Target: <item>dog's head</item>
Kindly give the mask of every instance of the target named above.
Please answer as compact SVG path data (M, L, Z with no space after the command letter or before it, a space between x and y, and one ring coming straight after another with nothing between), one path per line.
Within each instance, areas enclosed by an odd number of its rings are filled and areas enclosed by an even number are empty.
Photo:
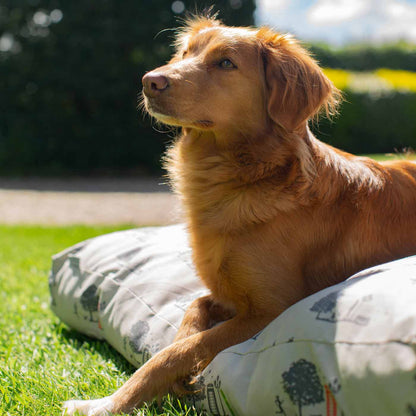
M167 124L213 131L238 131L247 134L264 131L265 126L276 125L288 132L293 132L306 125L306 122L323 108L327 111L336 105L337 90L306 51L290 36L278 34L267 28L256 29L224 26L218 20L206 18L195 18L188 22L178 35L176 43L176 53L168 64L146 74L143 78L143 93L146 108L150 114Z

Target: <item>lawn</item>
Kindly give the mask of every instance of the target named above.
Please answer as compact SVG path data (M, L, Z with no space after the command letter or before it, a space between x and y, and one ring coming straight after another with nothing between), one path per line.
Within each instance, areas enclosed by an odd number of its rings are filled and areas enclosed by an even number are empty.
M72 398L94 398L109 394L124 382L135 369L107 344L85 337L61 324L59 320L49 309L48 275L51 263L50 256L75 243L94 236L114 231L122 228L97 227L58 227L0 226L0 294L1 298L0 315L0 415L45 415L52 416L61 414L60 406L64 400ZM197 415L194 411L172 399L166 400L160 408L154 405L146 411L144 415Z

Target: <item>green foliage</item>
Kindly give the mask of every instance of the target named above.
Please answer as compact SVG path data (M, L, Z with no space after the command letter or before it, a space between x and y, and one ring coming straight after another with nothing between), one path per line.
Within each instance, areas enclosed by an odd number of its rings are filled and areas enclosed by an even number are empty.
M323 119L312 128L318 138L334 146L353 153L388 153L396 150L401 151L409 148L416 149L416 94L393 91L374 93L361 93L346 91L344 94L345 100L340 109L340 115L332 121Z
M411 71L416 71L416 45L400 42L393 44L388 44L379 46L369 45L352 45L339 48L334 48L324 44L312 44L307 47L313 54L320 64L325 67L346 69L356 71L370 71L380 68L399 69Z
M61 323L49 308L48 273L51 265L50 256L82 240L120 229L105 227L85 227L81 226L56 228L9 226L0 226L0 240L1 244L0 259L2 266L0 270L0 414L14 416L61 415L61 405L64 400L75 398L95 398L110 394L124 382L135 371L130 364L106 343L94 340L69 329ZM162 406L151 405L141 414L145 416L168 415L197 416L197 411L171 397L164 401Z
M141 78L145 72L166 62L171 53L170 45L174 33L171 29L179 26L178 17L184 17L184 12L176 15L172 10L173 0L90 0L3 0L0 6L0 37L14 39L13 47L0 53L0 173L58 173L68 171L75 173L106 169L125 170L137 168L154 169L159 166L159 160L167 135L161 135L152 128L150 121L137 112L137 96L141 88ZM183 0L187 11L202 10L211 3L226 23L248 25L253 23L254 0L228 0L208 1ZM62 20L56 19L56 10L62 11Z
M343 90L345 100L340 109L340 114L333 121L323 120L318 124L313 126L313 130L320 139L344 150L354 153L386 153L411 149L416 150L416 72L381 69L374 72L355 72L337 69L330 69L326 68L324 72L334 83L337 87Z
M126 173L159 170L160 158L166 144L174 134L161 134L148 118L137 112L137 97L141 89L141 77L145 72L162 64L169 58L174 31L187 11L201 11L212 3L226 24L253 25L254 0L182 0L186 10L178 14L172 11L173 0L127 0L120 2L113 0L72 1L56 0L2 0L0 7L0 78L0 174L84 174L92 172ZM342 85L354 84L355 88L350 87L340 115L333 124L324 120L315 129L322 140L354 152L389 152L406 147L416 148L415 95L402 91L404 78L385 71L377 73L377 80L393 86L385 91L371 91L372 81L369 77L332 71ZM400 43L381 47L368 46L354 46L336 49L323 45L312 45L312 50L325 67L368 71L383 67L416 71L416 46ZM4 46L8 39L10 48ZM414 80L408 72L407 78Z

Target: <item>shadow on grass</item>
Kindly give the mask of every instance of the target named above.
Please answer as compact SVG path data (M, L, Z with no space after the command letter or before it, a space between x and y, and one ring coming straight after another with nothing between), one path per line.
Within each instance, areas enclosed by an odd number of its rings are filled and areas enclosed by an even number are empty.
M105 341L98 340L87 336L75 330L68 328L62 323L53 325L53 329L61 342L66 343L78 350L92 350L100 355L104 359L113 363L118 371L122 372L129 376L135 372L136 368L132 365L119 353L109 344ZM134 411L132 415L139 416L164 416L168 415L175 416L201 416L206 413L199 413L195 408L191 407L184 401L174 395L169 394L158 400L154 400L145 404L139 409Z
M53 329L57 334L60 339L78 350L94 350L94 352L98 354L107 361L111 361L119 371L129 375L133 374L137 368L136 368L131 364L105 340L98 340L83 334L75 330L71 329L61 323L53 325Z

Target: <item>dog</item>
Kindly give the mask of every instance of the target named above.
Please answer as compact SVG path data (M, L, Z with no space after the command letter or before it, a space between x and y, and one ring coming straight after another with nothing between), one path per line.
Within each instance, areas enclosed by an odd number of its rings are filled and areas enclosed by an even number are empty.
M341 98L338 91L303 47L290 36L276 33L268 28L227 27L215 18L195 17L188 21L177 37L175 54L168 64L146 74L142 80L145 107L152 116L163 123L181 128L181 133L168 152L166 165L174 187L182 199L187 220L194 261L199 276L212 294L194 301L188 309L173 344L158 353L144 365L114 394L103 399L65 402L65 411L69 414L98 415L128 413L143 404L170 391L190 392L186 381L200 372L221 350L251 338L290 306L304 297L343 280L361 269L416 253L416 164L409 161L396 161L381 164L367 158L353 156L321 142L309 131L308 122L321 112L334 113Z

